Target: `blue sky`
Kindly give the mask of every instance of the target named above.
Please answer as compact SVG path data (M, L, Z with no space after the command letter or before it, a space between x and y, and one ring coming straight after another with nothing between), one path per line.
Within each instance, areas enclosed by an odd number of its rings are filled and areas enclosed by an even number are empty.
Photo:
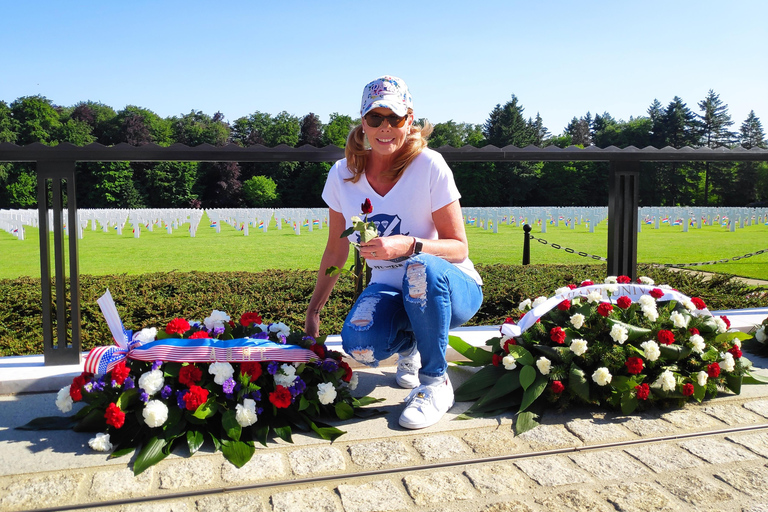
M418 2L302 1L122 1L0 0L0 99L9 103L19 97L40 94L65 107L86 100L99 101L119 110L130 104L147 108L164 117L200 110L211 115L220 110L229 122L257 111L276 114L283 110L298 117L314 111L325 123L334 111L357 118L362 87L377 76L390 73L406 80L413 94L416 115L437 122L483 123L494 107L516 95L530 117L539 112L550 131L558 135L573 116L608 112L618 120L643 115L655 98L666 106L676 94L693 110L712 88L729 107L736 130L752 109L768 130L768 5L764 0L707 0L539 2L510 0Z

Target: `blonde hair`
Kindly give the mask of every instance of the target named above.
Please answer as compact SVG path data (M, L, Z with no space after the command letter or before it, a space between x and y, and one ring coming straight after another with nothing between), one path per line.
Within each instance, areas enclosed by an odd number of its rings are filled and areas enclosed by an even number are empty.
M390 178L393 182L398 180L404 171L428 144L427 140L433 131L433 127L426 119L423 125L412 124L403 146L395 158L391 167L384 175ZM354 176L345 179L356 183L360 178L365 170L370 152L365 143L365 135L361 124L352 129L348 136L345 149L345 154L347 161L347 166ZM408 114L413 115L413 110L408 108Z

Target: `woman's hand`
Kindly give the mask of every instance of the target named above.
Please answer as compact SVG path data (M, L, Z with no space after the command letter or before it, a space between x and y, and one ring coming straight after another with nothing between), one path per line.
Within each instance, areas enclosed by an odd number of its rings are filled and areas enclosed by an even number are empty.
M414 238L410 236L398 235L383 237L378 237L364 243L360 243L360 255L367 260L389 260L405 256L409 256L412 253Z

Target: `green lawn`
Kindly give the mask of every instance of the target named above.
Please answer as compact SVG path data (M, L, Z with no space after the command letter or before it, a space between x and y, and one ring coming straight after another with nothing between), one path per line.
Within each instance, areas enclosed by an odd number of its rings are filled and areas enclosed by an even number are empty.
M135 239L129 226L119 236L114 229L108 232L85 230L83 239L79 241L79 260L81 274L103 275L177 271L260 271L270 269L317 269L327 235L327 229L316 229L311 233L304 227L298 237L288 225L278 231L273 223L266 234L251 227L249 237L225 223L217 235L205 216L194 238L190 237L185 226L169 235L157 226L153 232L142 230L140 239ZM768 248L768 225L754 225L731 232L725 227L707 226L684 233L681 227L663 225L657 230L644 225L638 239L638 261L642 263L678 263L728 259ZM501 225L498 233L467 225L471 259L478 264L520 264L522 260L523 231L520 227ZM26 241L20 241L4 231L0 231L0 278L40 277L38 235L37 229L26 228ZM597 225L596 233L589 233L585 225L574 228L549 226L546 234L536 226L531 234L562 246L600 256L607 256L607 222ZM691 268L768 280L768 252L758 256L734 262ZM602 263L531 241L531 263Z

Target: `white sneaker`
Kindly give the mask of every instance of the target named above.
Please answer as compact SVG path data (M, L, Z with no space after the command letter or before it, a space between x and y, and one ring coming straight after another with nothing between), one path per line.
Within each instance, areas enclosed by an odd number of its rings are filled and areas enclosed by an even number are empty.
M447 374L443 383L432 385L422 385L412 391L405 400L409 402L399 419L400 426L410 429L419 429L428 427L438 422L443 416L454 404L454 392Z
M418 387L420 384L418 373L418 371L421 367L421 360L420 355L415 346L414 346L409 355L400 354L397 362L396 379L397 384L402 388L411 389Z

